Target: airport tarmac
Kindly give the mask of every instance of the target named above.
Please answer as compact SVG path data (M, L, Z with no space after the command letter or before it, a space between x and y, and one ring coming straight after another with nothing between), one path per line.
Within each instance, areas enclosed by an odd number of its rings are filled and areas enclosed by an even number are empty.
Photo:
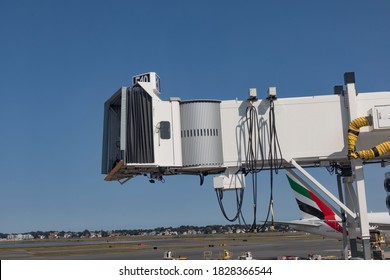
M27 260L34 259L53 260L162 260L165 251L173 251L176 257L184 257L190 260L203 260L206 250L212 259L219 259L224 250L232 252L234 260L245 251L251 251L254 259L266 259L271 260L283 256L297 256L301 258L307 258L311 254L341 258L342 252L342 242L331 239L325 239L319 236L302 233L286 233L275 232L269 233L226 235L173 236L149 237L127 237L112 239L103 238L94 240L76 240L13 242L0 242L0 260L14 259ZM390 256L390 247L385 246L386 256Z

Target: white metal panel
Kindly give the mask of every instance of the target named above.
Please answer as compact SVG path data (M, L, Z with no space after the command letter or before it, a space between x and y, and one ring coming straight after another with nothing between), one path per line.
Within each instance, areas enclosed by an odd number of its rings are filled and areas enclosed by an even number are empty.
M275 109L276 127L283 156L286 160L294 159L319 158L331 158L344 157L346 154L346 129L348 121L345 112L342 108L344 107L344 99L336 94L329 96L322 96L299 98L279 99L275 101ZM268 115L264 120L268 123ZM268 156L268 149L266 154Z
M249 103L241 101L235 100L230 100L226 101L222 101L220 105L221 111L221 119L222 141L224 164L226 166L241 166L242 161L245 161L245 144L247 140L244 131L245 127L243 124L245 116L245 109L248 104Z
M340 96L319 96L321 97L279 99L275 101L275 108L276 128L283 157L288 160L292 158L306 158L337 157L346 155L344 128L347 122L340 108ZM227 166L238 165L245 161L248 141L245 112L250 103L246 102L228 101L221 104L221 111L224 155L225 163ZM269 101L265 100L261 100L253 104L259 112L259 123L261 134L261 140L265 153L266 159L269 151L268 131L269 115Z
M155 89L155 85L151 84L153 83L143 82L138 82L138 83L152 98L154 100L162 101L159 94L158 95Z
M180 105L179 101L171 101L172 126L172 137L173 143L172 141L173 149L173 165L176 166L182 166L182 151L181 130L181 122L180 109Z
M174 153L172 131L172 117L171 104L169 101L153 100L153 115L154 137L155 159L155 164L159 166L174 166ZM160 121L168 121L171 126L171 135L170 139L162 139L160 136Z
M276 128L283 157L288 161L293 158L297 161L314 163L319 160L333 160L347 159L347 134L349 121L348 112L344 96L336 95L290 98L280 98L275 101L275 107ZM229 100L221 102L221 111L224 166L240 166L245 160L248 143L246 121L246 109L250 104L246 101ZM357 97L357 113L361 116L367 116L370 109L377 105L390 104L390 92L382 92L380 93L360 93ZM265 150L265 158L268 154L269 100L259 100L253 104L258 109L262 143ZM358 139L359 149L372 147L384 141L390 141L389 131L382 131L370 133L368 129L362 129Z

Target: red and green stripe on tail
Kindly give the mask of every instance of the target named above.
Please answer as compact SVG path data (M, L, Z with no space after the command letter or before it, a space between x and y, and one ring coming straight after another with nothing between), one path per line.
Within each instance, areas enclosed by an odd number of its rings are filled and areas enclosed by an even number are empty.
M329 226L337 231L342 233L342 227L339 223L335 213L317 196L312 192L303 186L296 180L291 175L287 175L288 180L293 191L300 210L304 213L304 218L315 217L323 221Z

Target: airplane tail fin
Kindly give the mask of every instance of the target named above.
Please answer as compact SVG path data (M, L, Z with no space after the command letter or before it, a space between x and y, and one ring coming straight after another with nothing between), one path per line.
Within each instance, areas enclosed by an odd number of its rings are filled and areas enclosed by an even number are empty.
M315 217L321 220L336 220L335 214L329 207L325 205L321 199L312 192L305 187L291 174L287 172L287 177L296 199L299 208L302 212L302 218L307 219L313 218Z

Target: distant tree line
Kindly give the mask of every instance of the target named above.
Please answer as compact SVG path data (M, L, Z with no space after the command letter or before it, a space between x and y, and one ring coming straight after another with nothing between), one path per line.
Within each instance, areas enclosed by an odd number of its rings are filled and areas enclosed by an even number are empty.
M55 234L56 237L61 238L73 238L90 237L97 233L99 234L99 237L120 236L136 236L153 233L158 234L166 232L175 232L179 235L194 231L204 234L235 232L237 230L245 231L246 227L242 225L236 224L231 225L213 225L201 226L183 225L179 227L159 227L152 229L129 229L107 230L97 230L91 231L87 229L79 232L69 231L36 231L26 232L22 234L30 234L37 239L42 237L46 239ZM284 226L275 225L275 230L283 231L289 229ZM3 239L7 238L8 233L0 233L0 238Z

